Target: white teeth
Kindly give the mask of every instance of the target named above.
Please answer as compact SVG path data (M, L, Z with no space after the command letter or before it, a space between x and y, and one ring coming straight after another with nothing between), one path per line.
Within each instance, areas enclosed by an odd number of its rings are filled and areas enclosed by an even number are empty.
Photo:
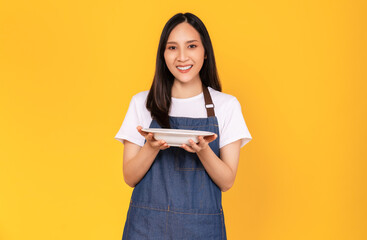
M176 67L181 70L185 70L189 69L194 65L189 65L191 66L183 67Z

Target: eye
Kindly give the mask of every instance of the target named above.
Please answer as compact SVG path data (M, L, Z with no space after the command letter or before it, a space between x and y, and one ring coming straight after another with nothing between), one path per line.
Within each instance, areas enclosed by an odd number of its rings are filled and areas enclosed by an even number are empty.
M173 50L171 49L176 47L175 46L171 46L167 48L169 49Z
M191 48L193 47L194 48L198 47L196 45L192 44L188 46Z

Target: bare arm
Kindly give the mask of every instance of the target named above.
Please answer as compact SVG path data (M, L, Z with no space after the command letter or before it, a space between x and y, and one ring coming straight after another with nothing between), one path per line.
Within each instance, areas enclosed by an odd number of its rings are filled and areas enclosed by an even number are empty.
M123 158L123 173L125 182L131 187L135 187L135 186L144 176L151 166L160 150L167 149L169 147L166 142L162 140L160 141L155 140L152 133L146 133L141 131L142 127L138 125L137 129L141 135L143 135L147 141L146 142L143 147L142 147L126 140L125 139Z
M213 181L217 184L220 189L224 192L228 190L233 186L235 179L237 171L240 152L241 139L229 144L225 146L220 149L220 153L221 159L213 152L208 143L214 140L217 136L213 138L207 138L199 137L199 143L191 142L191 146L184 145L183 148L190 152L196 152L204 167L207 172Z

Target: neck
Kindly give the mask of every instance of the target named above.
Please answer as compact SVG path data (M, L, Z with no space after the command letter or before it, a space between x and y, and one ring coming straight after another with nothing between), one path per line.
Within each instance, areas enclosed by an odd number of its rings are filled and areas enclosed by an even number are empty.
M194 80L186 83L180 82L181 81L175 79L172 88L172 97L177 98L188 98L193 97L200 94L202 91L202 83L199 77L197 80Z

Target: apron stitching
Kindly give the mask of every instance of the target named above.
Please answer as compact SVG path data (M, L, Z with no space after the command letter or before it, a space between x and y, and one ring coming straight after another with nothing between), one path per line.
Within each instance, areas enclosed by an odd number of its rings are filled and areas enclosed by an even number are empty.
M152 208L153 207L142 206L132 205L133 207L146 209L160 211L167 212L167 210L166 209Z
M224 216L225 215L221 214L222 228L222 239L224 240L225 239L224 230ZM222 208L221 211L222 213Z
M170 211L173 213L181 214L192 215L221 215L221 213L187 213L175 211Z
M206 171L205 173L200 175L202 176L201 179L202 177L201 183L201 187L199 188L204 189L205 192L204 184L205 180L204 179L206 173L207 175Z
M128 217L128 222L126 234L126 239L128 239L128 233L130 222L130 215L131 211L129 208Z
M178 126L182 128L183 127L192 127L196 128L205 127L216 126L216 127L220 126L216 123L210 123L198 125L192 124L188 125L180 124L171 123L172 127L173 128L178 127ZM186 117L182 117L180 118L184 118Z
M168 211L166 213L166 228L165 235L165 239L167 239L167 233L168 223L168 219L169 205L168 206Z
M221 212L217 213L187 213L178 211L174 211L168 208L169 209L161 209L148 207L144 206L140 206L132 205L132 207L147 209L152 210L160 211L164 212L168 212L180 214L193 215L219 215L223 214Z
M207 125L197 125L193 126L196 128L205 127L215 126L218 127L218 125L216 124L209 124ZM191 125L180 125L181 128L188 127L194 127ZM175 127L177 127L176 125Z
M179 171L202 171L206 169L202 168L177 168L174 170Z

